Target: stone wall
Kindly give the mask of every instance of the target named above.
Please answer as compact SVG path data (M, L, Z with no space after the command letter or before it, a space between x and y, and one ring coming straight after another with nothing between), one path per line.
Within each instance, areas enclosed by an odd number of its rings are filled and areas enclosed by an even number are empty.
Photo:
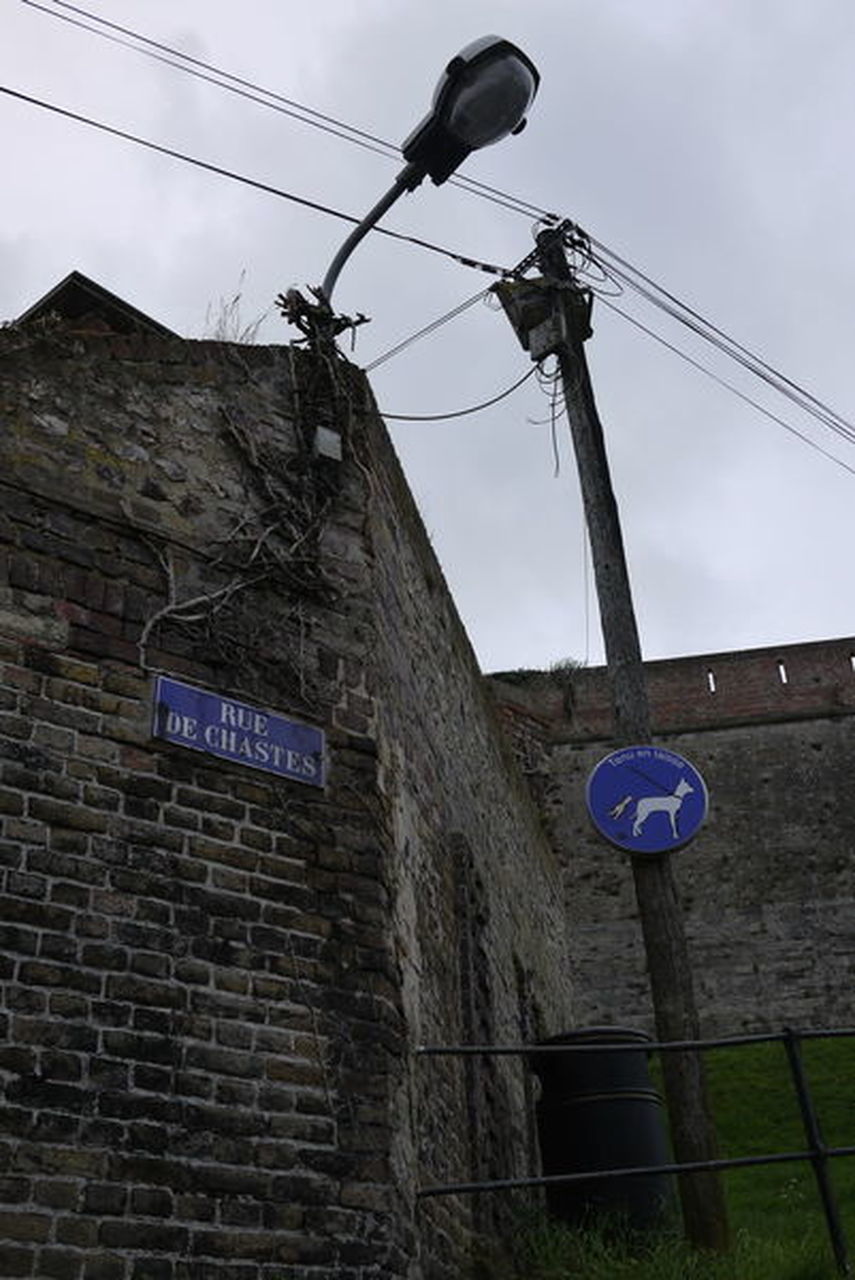
M475 663L364 383L354 370L294 351L47 330L6 329L0 353L0 816L2 1047L0 1274L64 1280L322 1280L328 1277L455 1277L465 1274L475 1233L500 1221L469 1197L418 1202L417 1190L432 1182L530 1169L535 1159L528 1081L517 1059L491 1066L415 1056L418 1043L529 1036L560 1030L571 1018L559 871L484 692ZM318 789L170 744L152 736L152 683L158 671L324 728L330 757L327 787ZM318 426L340 433L343 462L318 447Z
M852 1024L855 957L855 797L851 784L855 761L855 639L833 641L648 663L646 669L657 741L689 758L705 777L710 793L710 820L691 845L671 856L684 909L703 1028L708 1033ZM588 772L610 749L610 705L604 669L497 679L492 686L564 862L579 1019L652 1026L642 945L630 872L625 856L596 837L585 812L584 793Z
M570 1026L568 948L559 869L536 808L499 725L493 704L426 539L406 536L420 522L398 467L383 453L388 465L372 466L371 538L380 624L376 637L376 660L387 695L379 705L381 786L398 855L394 868L395 910L406 1024L421 1044L519 1044ZM538 1168L531 1076L519 1058L431 1059L418 1062L408 1105L412 1122L400 1130L398 1176L409 1186L417 1170L424 1182L462 1182L527 1175ZM425 1237L443 1264L436 1273L455 1275L453 1257L471 1224L487 1239L501 1231L503 1201L480 1198L425 1201L419 1215Z

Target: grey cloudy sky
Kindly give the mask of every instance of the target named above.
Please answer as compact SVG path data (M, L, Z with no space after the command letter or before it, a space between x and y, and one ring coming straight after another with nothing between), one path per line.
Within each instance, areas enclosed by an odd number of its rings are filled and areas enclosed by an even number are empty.
M399 143L425 112L436 80L449 55L479 34L498 33L520 43L541 68L541 90L525 133L469 159L466 174L572 219L845 416L855 418L852 382L855 184L851 153L855 99L855 9L848 0L578 0L431 0L328 0L309 6L282 0L80 0L84 8L382 137ZM852 634L851 537L855 476L697 372L600 302L588 351L621 507L645 657L663 657ZM241 315L248 322L265 313L281 288L318 283L348 228L341 223L159 157L0 95L7 178L0 213L0 317L13 318L73 268L81 270L187 337L203 336L220 302L242 288ZM534 380L487 412L446 423L389 425L470 636L485 669L546 665L565 656L601 661L598 625L586 568L580 499L564 423L559 426L562 466L555 477L547 398ZM363 214L395 176L391 162L118 47L18 0L1 0L0 83L347 212ZM371 373L380 409L406 415L451 412L494 395L524 373L528 363L502 314L480 304ZM339 281L336 306L373 317L359 332L355 358L362 366L490 282L487 277L414 247L373 235L362 246ZM531 219L451 187L426 184L389 213L387 224L489 262L512 266L532 248ZM855 449L631 295L613 300L855 469ZM285 322L271 314L258 335L262 341L289 341Z

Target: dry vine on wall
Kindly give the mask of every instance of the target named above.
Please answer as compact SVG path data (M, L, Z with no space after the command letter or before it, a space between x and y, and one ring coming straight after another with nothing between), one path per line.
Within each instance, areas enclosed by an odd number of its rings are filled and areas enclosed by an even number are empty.
M219 668L234 690L267 701L279 696L296 709L319 712L334 701L338 692L318 668L313 645L319 612L335 604L342 592L321 563L319 541L340 486L340 465L316 456L314 444L318 426L329 426L347 440L354 418L355 391L349 369L327 351L314 349L297 362L291 349L290 409L293 437L290 441L258 431L236 397L224 398L219 407L220 427L237 458L250 502L223 539L197 556L147 537L148 545L162 571L166 588L166 603L145 621L138 643L141 666L150 670L152 648L176 648ZM258 385L258 374L233 346L223 349L232 373Z

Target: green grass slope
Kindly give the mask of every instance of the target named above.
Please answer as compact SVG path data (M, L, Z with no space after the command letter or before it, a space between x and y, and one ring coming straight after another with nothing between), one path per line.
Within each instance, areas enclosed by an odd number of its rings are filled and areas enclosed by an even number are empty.
M519 1280L740 1280L833 1280L838 1275L811 1164L787 1163L730 1171L724 1175L734 1247L725 1258L693 1253L677 1236L664 1236L640 1246L566 1228L532 1214L520 1231L515 1273ZM710 1094L722 1156L744 1156L806 1150L807 1144L785 1049L780 1043L714 1050L707 1057ZM829 1146L855 1145L855 1039L805 1041L801 1052L823 1138ZM831 1159L829 1168L845 1231L851 1244L855 1275L855 1156Z

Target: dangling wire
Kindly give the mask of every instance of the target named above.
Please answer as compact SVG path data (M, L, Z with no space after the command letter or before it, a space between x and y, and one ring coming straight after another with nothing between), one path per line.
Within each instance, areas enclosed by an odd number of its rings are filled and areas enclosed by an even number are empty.
M555 416L556 420L565 414L566 410L563 404L557 406L557 394L556 389L560 384L560 370L556 361L552 366L547 365L548 356L536 365L536 379L539 386L550 402L550 410L548 416L542 419L530 418L525 419L530 425L541 426L549 425Z
M554 461L554 478L558 478L560 471L560 455L558 446L557 427L559 415L558 401L560 382L557 378L553 384L550 405L550 427Z
M591 598L591 566L590 545L584 511L582 508L581 525L582 539L583 582L584 602L584 629L585 651L585 665L588 666L590 662Z
M537 371L537 365L529 369L510 386L494 396L475 405L462 409L438 414L424 415L400 414L388 412L381 409L381 417L401 421L428 422L443 421L463 417L486 409L505 399L532 377Z

